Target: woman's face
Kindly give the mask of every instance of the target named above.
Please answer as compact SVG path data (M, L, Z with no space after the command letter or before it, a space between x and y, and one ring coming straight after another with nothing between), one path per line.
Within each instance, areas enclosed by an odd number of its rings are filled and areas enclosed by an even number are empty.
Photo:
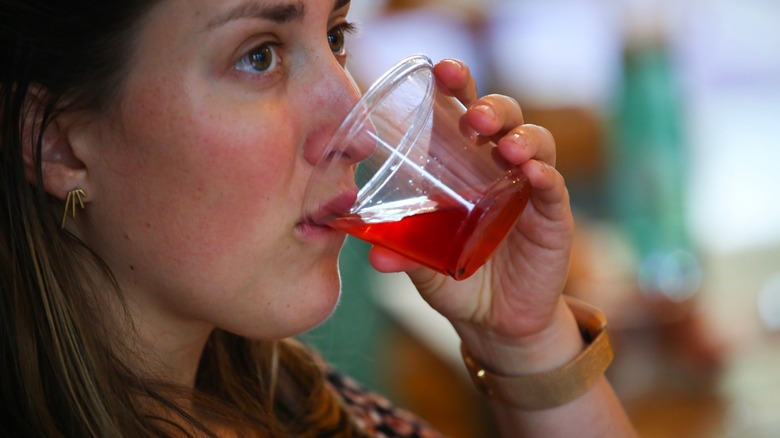
M81 133L70 140L89 147L83 159L89 173L89 201L78 231L84 241L108 262L136 315L145 326L152 324L159 333L194 322L203 326L214 325L255 338L276 338L295 334L314 326L328 316L337 302L339 286L337 259L344 235L305 223L301 199L314 159L358 97L346 71L342 32L346 26L347 0L165 0L155 7L142 26L116 108L92 119Z

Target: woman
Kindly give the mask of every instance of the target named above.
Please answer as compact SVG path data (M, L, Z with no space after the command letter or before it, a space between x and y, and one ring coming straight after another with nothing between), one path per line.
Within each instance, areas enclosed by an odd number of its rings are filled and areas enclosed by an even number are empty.
M307 350L284 338L303 332L328 318L340 294L336 261L344 235L306 222L301 211L302 193L315 158L357 97L345 67L348 0L177 0L105 2L45 0L5 0L0 6L2 152L3 180L1 332L3 432L29 436L370 436L378 427L358 420L361 407ZM527 175L533 187L532 202L495 260L467 281L455 282L376 247L370 259L379 271L407 271L425 298L457 328L469 358L499 376L530 375L565 365L585 348L574 318L560 295L566 276L573 225L564 182L554 168L554 143L547 130L524 124L516 102L500 95L477 100L468 69L457 61L444 61L435 68L438 78L471 107L468 120L478 132L500 139L500 151ZM492 396L491 403L506 436L626 436L634 433L603 376L581 396L572 396L559 406L528 410ZM414 420L408 420L418 434L433 433Z

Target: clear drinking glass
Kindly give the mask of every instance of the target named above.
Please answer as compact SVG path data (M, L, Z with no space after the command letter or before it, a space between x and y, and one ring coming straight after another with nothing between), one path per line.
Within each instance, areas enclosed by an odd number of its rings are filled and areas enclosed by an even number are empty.
M316 213L316 221L371 243L385 247L433 269L459 280L467 278L488 260L511 229L527 203L530 190L525 177L501 158L495 144L476 134L465 122L466 108L435 80L431 59L415 54L399 62L372 85L347 116L329 143L316 166L307 190L304 209Z

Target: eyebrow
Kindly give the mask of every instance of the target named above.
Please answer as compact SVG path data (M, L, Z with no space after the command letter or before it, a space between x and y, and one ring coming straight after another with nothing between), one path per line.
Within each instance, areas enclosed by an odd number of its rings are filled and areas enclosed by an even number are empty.
M230 9L214 18L206 25L206 29L211 29L223 25L228 22L241 19L250 18L255 18L264 19L278 24L301 20L305 14L305 5L302 0L292 2L282 2L272 5L260 5L255 1L246 1ZM338 3L348 3L350 0L338 0Z
M268 20L279 24L284 23L301 20L305 14L305 5L303 0L297 0L296 2L284 3L282 2L275 5L265 6L259 5L253 1L247 1L235 7L216 17L206 25L206 29L211 29L219 26L231 21L246 18L259 18ZM342 8L351 3L351 0L336 0L333 9L334 11Z

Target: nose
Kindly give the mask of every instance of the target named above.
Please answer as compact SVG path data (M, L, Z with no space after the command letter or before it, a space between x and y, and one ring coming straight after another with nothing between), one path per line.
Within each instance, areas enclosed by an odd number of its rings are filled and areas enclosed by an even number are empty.
M361 94L360 89L348 71L337 62L335 58L331 58L322 64L324 68L311 70L311 86L307 92L308 98L302 104L312 106L308 110L314 114L313 122L316 126L311 126L304 148L304 157L309 164L314 165L318 162L327 154L326 147L337 130L358 101Z

